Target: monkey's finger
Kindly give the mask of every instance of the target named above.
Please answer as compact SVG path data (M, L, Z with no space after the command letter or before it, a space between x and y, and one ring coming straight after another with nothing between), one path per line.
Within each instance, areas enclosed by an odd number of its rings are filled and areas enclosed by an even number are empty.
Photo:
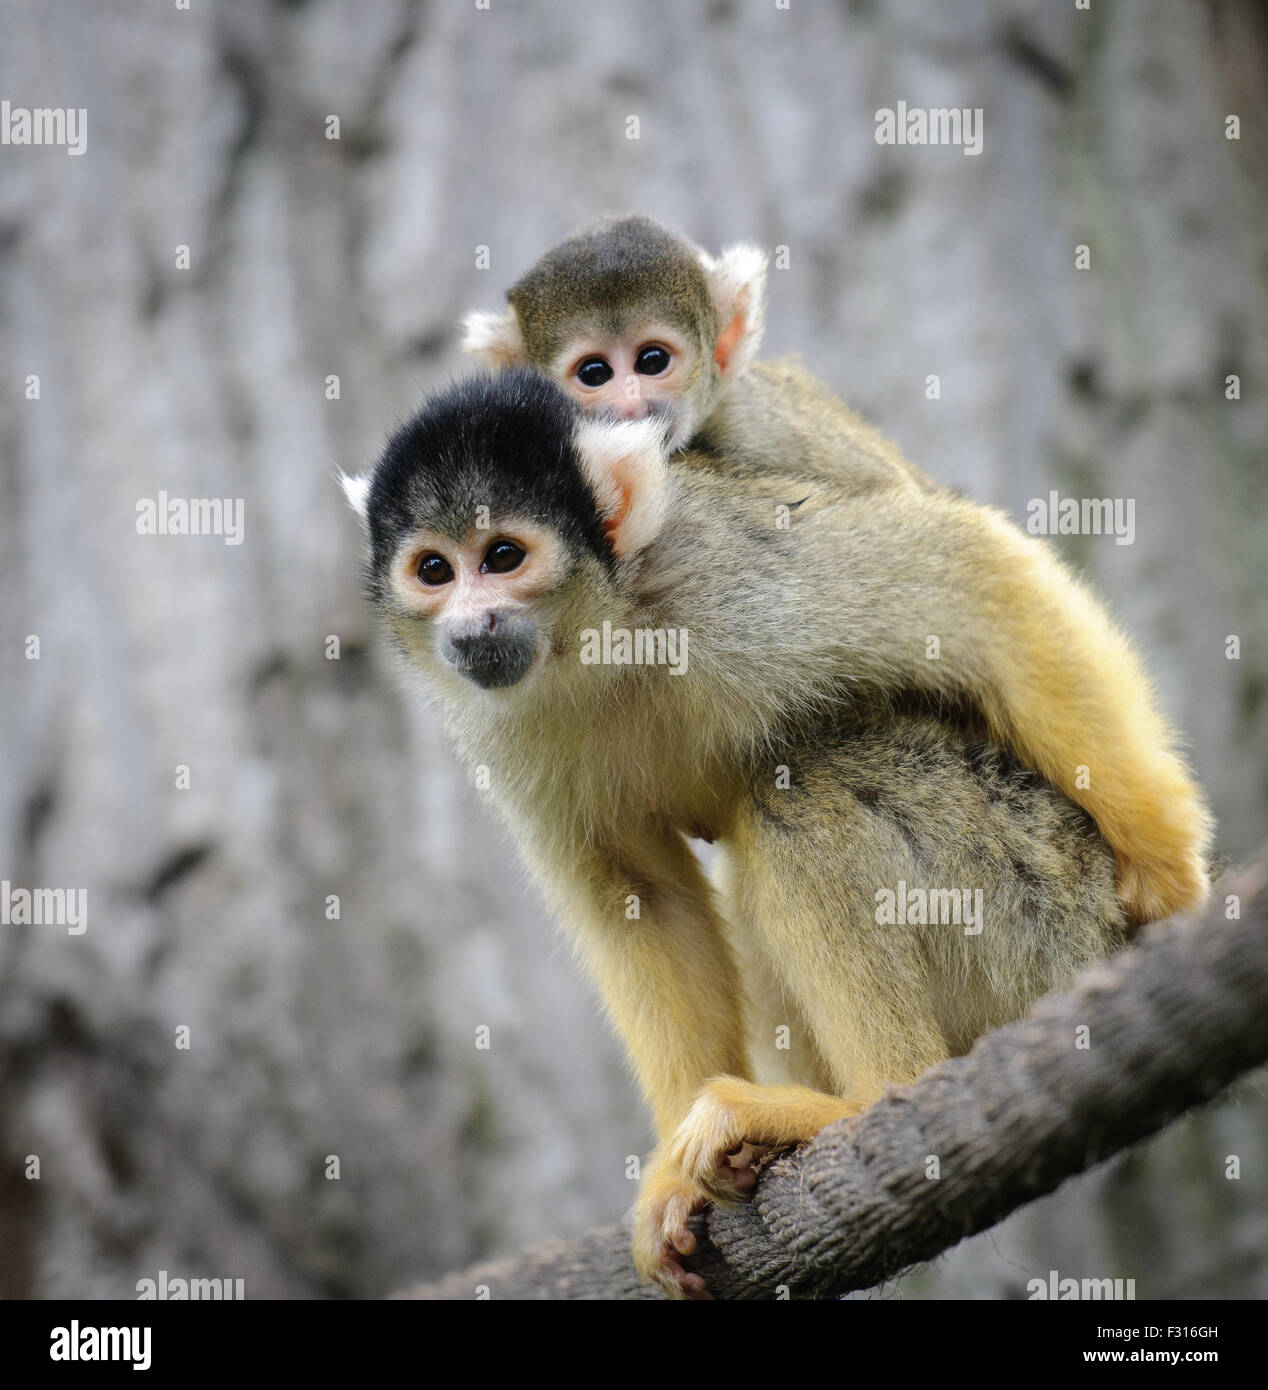
M712 1301L712 1297L702 1276L685 1270L673 1255L667 1251L664 1258L662 1269L663 1273L669 1276L675 1286L674 1291L691 1301Z
M758 1173L756 1169L751 1167L731 1170L730 1179L733 1186L741 1193L751 1193L758 1183Z
M670 1247L666 1247L662 1255L661 1262L652 1275L655 1281L670 1297L699 1301L713 1301L703 1277L685 1270Z

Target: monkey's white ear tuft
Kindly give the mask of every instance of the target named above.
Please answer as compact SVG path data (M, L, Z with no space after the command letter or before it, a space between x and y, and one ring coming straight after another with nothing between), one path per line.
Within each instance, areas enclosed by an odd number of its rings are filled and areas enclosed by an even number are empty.
M663 526L666 508L666 472L664 426L655 416L636 420L613 422L583 417L577 426L573 440L585 475L595 496L614 553L620 558L637 552L653 542Z
M512 309L501 314L482 311L470 312L463 320L463 350L494 370L501 370L524 362L524 349L518 323Z
M364 523L368 520L368 501L372 477L368 474L357 476L348 475L339 470L338 479L348 502Z
M715 357L725 377L738 376L756 356L764 330L766 273L768 257L762 249L752 244L737 244L726 249L715 259L702 251L701 260L717 312L720 328Z

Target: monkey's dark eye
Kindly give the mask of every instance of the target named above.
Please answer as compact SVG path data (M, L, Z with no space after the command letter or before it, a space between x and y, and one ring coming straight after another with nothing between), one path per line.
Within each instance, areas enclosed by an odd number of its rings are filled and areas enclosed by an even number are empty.
M510 541L502 540L494 543L487 552L481 565L481 573L506 573L515 570L525 558L525 552L521 547Z
M635 361L635 371L640 374L653 376L658 375L665 371L670 363L670 354L665 348L655 345L649 345L641 350L638 354Z
M421 582L430 586L440 586L453 580L453 570L448 561L438 553L430 552L423 555L418 563L417 573Z
M610 364L604 359L600 357L592 357L584 361L577 370L576 375L579 381L587 387L599 387L611 380L614 374Z

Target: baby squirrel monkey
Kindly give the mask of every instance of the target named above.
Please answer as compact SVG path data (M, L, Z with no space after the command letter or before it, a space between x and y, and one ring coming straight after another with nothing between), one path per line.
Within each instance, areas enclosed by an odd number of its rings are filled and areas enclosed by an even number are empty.
M974 539L977 513L909 486L826 477L807 498L800 466L758 472L723 455L666 454L658 420L607 422L582 415L543 373L518 368L449 387L395 432L372 476L343 482L369 533L368 589L406 664L422 677L466 763L488 770L492 796L574 939L627 1046L659 1137L635 1206L635 1266L672 1296L707 1297L702 1279L682 1264L695 1248L687 1217L707 1201L741 1199L755 1186L754 1155L798 1143L878 1099L886 1082L909 1082L1127 940L1110 851L1087 815L1048 785L995 752L971 712L962 723L884 690L872 705L853 676L887 628L903 629L915 594L935 630L951 632L962 596L922 578ZM687 841L694 834L716 841L725 866L719 904ZM771 500L803 500L787 530L774 525ZM952 910L963 892L978 895L975 912Z
M766 256L756 247L737 245L715 259L644 215L601 220L550 250L509 292L509 311L468 315L464 347L494 369L529 363L547 372L586 410L622 420L652 415L664 423L671 450L692 443L752 478L771 503L823 505L823 483L875 496L876 512L861 522L876 542L851 576L854 600L841 613L840 642L852 654L849 679L878 696L909 690L968 701L982 713L992 738L1090 813L1117 856L1119 893L1133 924L1200 906L1207 891L1211 818L1159 711L1141 663L1098 602L1067 573L1042 542L1026 537L1001 514L942 491L796 363L753 363L763 328ZM760 477L785 469L806 485L791 496ZM941 648L936 659L927 654L933 636Z

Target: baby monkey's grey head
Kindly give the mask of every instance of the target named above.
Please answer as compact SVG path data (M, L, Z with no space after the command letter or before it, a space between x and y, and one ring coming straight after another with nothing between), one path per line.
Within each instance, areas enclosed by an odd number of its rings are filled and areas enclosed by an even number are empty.
M535 370L518 369L457 384L433 397L390 438L371 475L342 479L348 499L366 524L370 543L368 590L408 658L451 690L469 683L493 692L518 685L554 653L565 653L576 632L614 613L628 561L655 539L664 517L665 466L662 434L654 420L613 423L584 418L550 379Z
M634 419L654 414L664 422L671 450L685 446L715 409L723 393L744 371L761 343L767 257L751 245L734 245L715 258L645 215L601 219L550 249L508 292L509 307L502 313L473 312L465 320L464 348L493 369L526 364L544 369L585 410L604 417Z

